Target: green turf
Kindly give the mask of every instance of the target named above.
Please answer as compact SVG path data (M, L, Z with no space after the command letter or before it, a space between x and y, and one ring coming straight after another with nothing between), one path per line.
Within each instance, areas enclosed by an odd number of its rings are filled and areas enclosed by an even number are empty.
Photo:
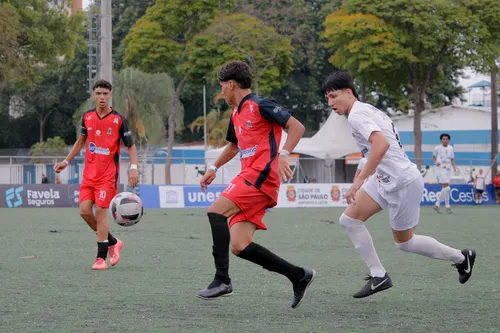
M107 271L90 271L96 251L95 236L80 218L76 209L1 209L2 217L0 239L0 332L171 332L175 333L190 332L266 332L409 332L496 332L500 331L499 242L499 209L495 207L456 207L453 215L438 215L429 208L423 208L419 233L433 236L441 241L460 248L467 246L476 247L478 254L473 277L465 286L458 283L456 270L447 262L434 260L400 252L394 247L385 213L373 218L368 225L381 258L395 283L392 289L358 301L350 296L364 284L362 279L367 270L337 221L341 209L276 209L266 215L269 231L257 233L255 241L295 263L315 268L319 274L302 305L296 311L290 308L291 284L284 278L232 256L230 261L235 296L212 301L204 301L195 297L195 292L209 283L213 273L209 227L204 210L149 210L139 225L129 228L112 225L112 232L125 242L121 262ZM24 256L37 256L33 259L20 259Z

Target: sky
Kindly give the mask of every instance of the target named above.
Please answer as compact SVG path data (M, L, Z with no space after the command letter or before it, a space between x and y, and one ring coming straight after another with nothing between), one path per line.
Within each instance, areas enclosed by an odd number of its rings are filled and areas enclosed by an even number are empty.
M89 4L90 0L83 0L82 2L83 8L86 8Z

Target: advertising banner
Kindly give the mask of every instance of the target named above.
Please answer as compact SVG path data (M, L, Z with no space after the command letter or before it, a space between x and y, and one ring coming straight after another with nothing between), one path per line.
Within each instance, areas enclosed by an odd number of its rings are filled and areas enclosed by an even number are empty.
M304 184L281 184L278 200L277 208L309 207L346 207L345 195L351 184L326 184L306 183Z
M74 185L26 184L24 185L0 185L0 207L15 208L25 208L72 207L77 207L78 203L79 185Z
M450 193L450 205L475 205L475 190L471 185L467 184L462 184L458 185L450 185L451 188ZM441 189L441 184L425 184L425 186L421 205L423 206L434 205L439 196ZM482 204L485 205L496 204L495 195L493 185L486 185L486 189L483 193L483 200Z
M184 201L185 207L209 207L220 195L226 187L226 185L211 185L202 193L200 186L184 186Z

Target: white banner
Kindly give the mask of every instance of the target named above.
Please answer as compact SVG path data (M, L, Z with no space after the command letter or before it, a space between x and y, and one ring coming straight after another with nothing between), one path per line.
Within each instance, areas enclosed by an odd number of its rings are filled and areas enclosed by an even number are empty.
M352 184L329 184L307 183L302 184L282 184L280 188L277 207L282 208L305 207L346 207L345 194Z
M159 208L184 208L184 186L159 186L158 190L159 198Z

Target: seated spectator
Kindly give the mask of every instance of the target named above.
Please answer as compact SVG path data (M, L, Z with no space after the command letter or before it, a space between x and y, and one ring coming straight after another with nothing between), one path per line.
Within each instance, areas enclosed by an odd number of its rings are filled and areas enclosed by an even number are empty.
M42 184L48 184L49 182L49 181L45 174L42 174Z

